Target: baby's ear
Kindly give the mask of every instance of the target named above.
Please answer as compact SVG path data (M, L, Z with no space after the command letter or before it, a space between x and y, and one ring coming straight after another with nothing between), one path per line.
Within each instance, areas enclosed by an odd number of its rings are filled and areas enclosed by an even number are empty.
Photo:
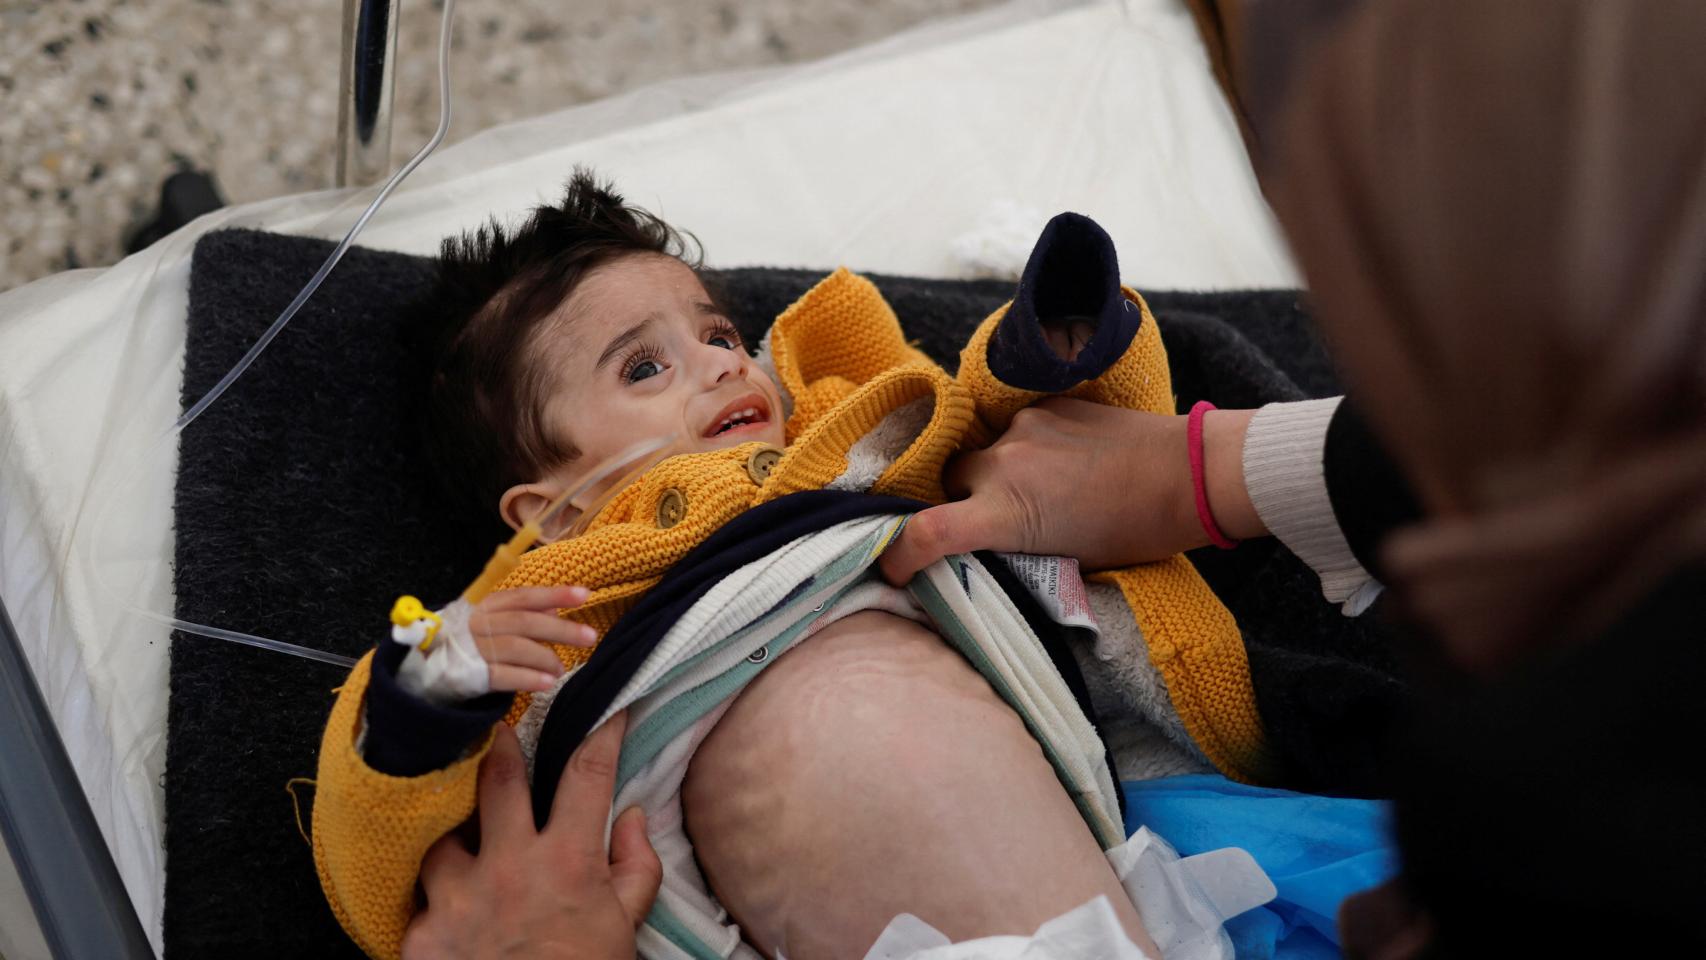
M500 496L499 511L503 520L513 530L520 530L527 521L536 517L551 504L562 491L547 483L515 484ZM558 538L573 525L579 511L570 506L566 506L551 523L552 530L542 530L542 539L549 541Z

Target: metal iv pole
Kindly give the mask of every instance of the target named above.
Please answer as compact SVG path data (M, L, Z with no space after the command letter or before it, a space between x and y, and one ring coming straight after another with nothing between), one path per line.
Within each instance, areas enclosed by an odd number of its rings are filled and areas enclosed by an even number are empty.
M345 0L339 100L338 156L335 181L338 186L363 186L377 182L388 174L395 78L398 0Z

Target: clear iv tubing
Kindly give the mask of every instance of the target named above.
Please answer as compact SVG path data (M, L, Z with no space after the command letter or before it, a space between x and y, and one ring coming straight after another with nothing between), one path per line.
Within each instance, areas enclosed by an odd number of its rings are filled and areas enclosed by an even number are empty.
M245 354L207 393L188 409L155 442L148 452L152 453L191 424L246 371L317 290L380 207L404 178L414 171L446 138L451 119L449 75L449 53L454 0L444 0L438 51L440 110L438 126L429 141L389 178L316 273ZM101 563L93 563L96 579L129 610L145 618L188 633L248 645L344 667L353 666L355 659L290 643L208 625L189 622L153 611L121 597L101 574ZM105 509L110 509L115 500L109 498ZM108 528L104 522L97 525L97 530Z
M355 239L398 185L424 161L445 139L451 120L448 56L454 0L444 0L438 57L441 109L437 128L427 143L385 183L376 197L371 201L317 272L245 354L203 397L182 414L174 424L173 431L180 432L198 417L230 387L252 364L316 291L351 246Z

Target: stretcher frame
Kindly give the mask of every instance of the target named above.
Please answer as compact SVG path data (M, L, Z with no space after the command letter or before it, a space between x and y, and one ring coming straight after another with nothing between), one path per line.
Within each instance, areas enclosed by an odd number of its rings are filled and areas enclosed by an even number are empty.
M155 956L91 808L0 596L0 758L0 831L49 951L56 960L144 960ZM386 175L391 135L399 0L344 0L336 183L341 187L373 183Z

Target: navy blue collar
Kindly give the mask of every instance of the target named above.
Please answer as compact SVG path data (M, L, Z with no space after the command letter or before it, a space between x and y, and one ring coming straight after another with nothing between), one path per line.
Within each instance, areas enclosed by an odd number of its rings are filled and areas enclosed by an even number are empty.
M547 819L558 782L569 758L674 623L725 576L799 538L851 520L879 514L911 514L928 505L911 499L834 490L816 490L797 493L760 505L732 519L683 557L610 629L587 661L571 676L555 698L545 720L536 749L532 792L536 823L542 828Z

